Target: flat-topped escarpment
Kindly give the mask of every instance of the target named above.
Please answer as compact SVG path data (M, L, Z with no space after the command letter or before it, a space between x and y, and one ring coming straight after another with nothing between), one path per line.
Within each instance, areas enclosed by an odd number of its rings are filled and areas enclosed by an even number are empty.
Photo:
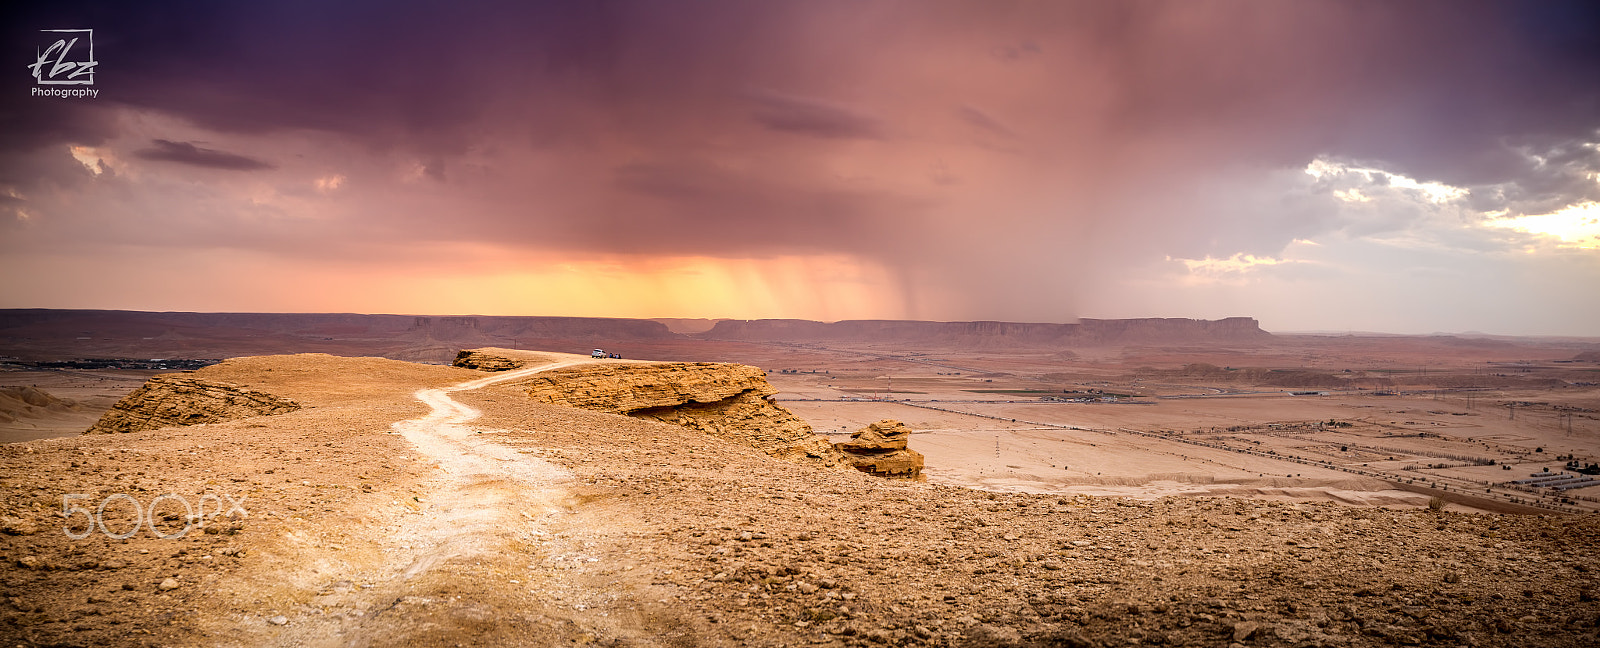
M673 423L754 448L776 458L833 466L846 465L842 455L827 439L815 434L806 422L767 398L777 393L760 368L730 363L635 363L599 362L540 373L522 383L532 400Z
M301 405L293 400L226 382L200 379L177 374L166 374L153 377L138 389L121 400L87 430L86 434L136 432L174 426L221 422L244 418L285 413L300 409Z
M1135 344L1213 343L1244 343L1271 340L1271 334L1262 330L1255 318L1233 317L1216 320L1202 320L1182 318L1153 318L1105 320L1085 319L1070 324L1001 322L995 321L941 322L899 320L850 320L828 323L805 320L721 320L702 337L721 340L798 342L823 341L866 343L885 342L945 343L982 346L1000 344L1036 346L1111 346Z
M344 356L378 356L412 361L447 362L459 348L508 343L562 348L582 346L599 339L610 345L669 344L686 339L658 321L615 318L499 316L447 316L329 313L203 313L31 309L0 309L0 337L14 341L6 355L38 360L63 360L77 358L219 358L321 352Z

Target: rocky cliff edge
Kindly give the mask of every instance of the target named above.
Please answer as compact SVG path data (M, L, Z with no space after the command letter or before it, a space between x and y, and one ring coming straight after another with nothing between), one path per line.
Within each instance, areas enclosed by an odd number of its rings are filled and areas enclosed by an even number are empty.
M87 430L85 434L138 432L172 426L220 422L256 416L279 414L297 410L302 407L295 401L230 383L198 379L178 374L155 375L138 389L122 399Z
M781 459L833 466L846 466L843 456L827 439L813 433L809 425L789 411L767 399L776 393L760 368L730 363L605 363L568 368L539 374L526 383L529 397L535 400L668 422L751 447Z
M542 372L521 383L531 400L672 423L754 448L779 459L837 467L850 465L839 450L825 438L815 434L806 422L767 398L777 393L766 379L765 372L757 367L726 363L618 362L610 361ZM493 349L462 350L455 365L492 371L527 366L527 359Z

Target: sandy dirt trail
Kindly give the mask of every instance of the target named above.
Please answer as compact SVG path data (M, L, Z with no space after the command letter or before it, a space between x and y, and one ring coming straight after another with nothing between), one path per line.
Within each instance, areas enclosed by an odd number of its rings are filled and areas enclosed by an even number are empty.
M583 359L548 363L507 372L445 388L421 389L415 395L432 410L422 418L396 422L392 427L449 475L427 499L438 513L404 534L411 541L435 547L419 556L404 570L404 578L412 577L444 561L483 552L499 544L506 531L560 510L559 503L566 498L572 474L563 468L520 452L483 435L495 430L475 430L467 425L482 413L451 398L449 394L522 379L533 374L591 362ZM526 533L543 535L535 523ZM520 509L520 517L512 509Z
M364 568L355 568L350 551L311 542L285 581L298 582L328 581L317 586L318 594L296 613L265 622L244 644L294 646L459 645L453 642L485 632L481 625L535 616L539 587L568 588L550 580L563 578L529 564L529 546L552 550L582 550L584 537L556 538L555 527L573 531L569 508L574 477L570 471L495 439L498 430L470 426L483 413L452 398L450 394L525 378L536 373L592 362L586 358L551 362L445 387L420 389L414 395L431 409L425 416L393 423L391 428L411 443L437 470L412 502L396 502L403 514L390 517L368 540L375 543L379 556ZM496 643L538 645L537 633L520 640L505 639ZM505 623L507 633L517 624Z

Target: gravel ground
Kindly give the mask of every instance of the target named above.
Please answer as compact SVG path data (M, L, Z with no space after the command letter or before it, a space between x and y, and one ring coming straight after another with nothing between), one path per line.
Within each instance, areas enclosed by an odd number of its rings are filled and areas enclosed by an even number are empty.
M1600 521L1593 517L1480 515L1222 499L1135 500L990 493L780 462L752 450L667 424L529 402L515 387L500 385L452 394L484 415L469 424L484 439L553 469L545 493L490 476L450 473L391 431L391 424L429 411L411 393L484 375L467 370L370 359L291 356L235 361L197 372L294 399L308 407L294 413L195 427L28 442L0 447L0 636L10 645L593 645L1264 646L1596 646ZM157 539L147 526L124 541L96 529L81 541L66 537L62 524L81 532L86 515L58 516L69 493L88 495L74 503L92 509L119 492L146 508L163 493L246 512L211 516L180 539ZM126 499L113 499L102 515L111 534L132 526ZM157 525L171 535L186 522L176 498L158 506Z

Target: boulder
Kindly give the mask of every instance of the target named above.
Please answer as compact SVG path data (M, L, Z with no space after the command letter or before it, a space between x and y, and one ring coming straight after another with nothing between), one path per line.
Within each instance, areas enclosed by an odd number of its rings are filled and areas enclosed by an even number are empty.
M924 461L923 455L908 448L908 440L913 430L899 421L884 419L854 433L851 440L837 445L847 462L858 470L874 475L886 477L921 480Z
M908 440L912 432L911 428L898 421L886 419L870 425L854 433L850 441L839 444L841 450L848 452L865 454L907 449Z

